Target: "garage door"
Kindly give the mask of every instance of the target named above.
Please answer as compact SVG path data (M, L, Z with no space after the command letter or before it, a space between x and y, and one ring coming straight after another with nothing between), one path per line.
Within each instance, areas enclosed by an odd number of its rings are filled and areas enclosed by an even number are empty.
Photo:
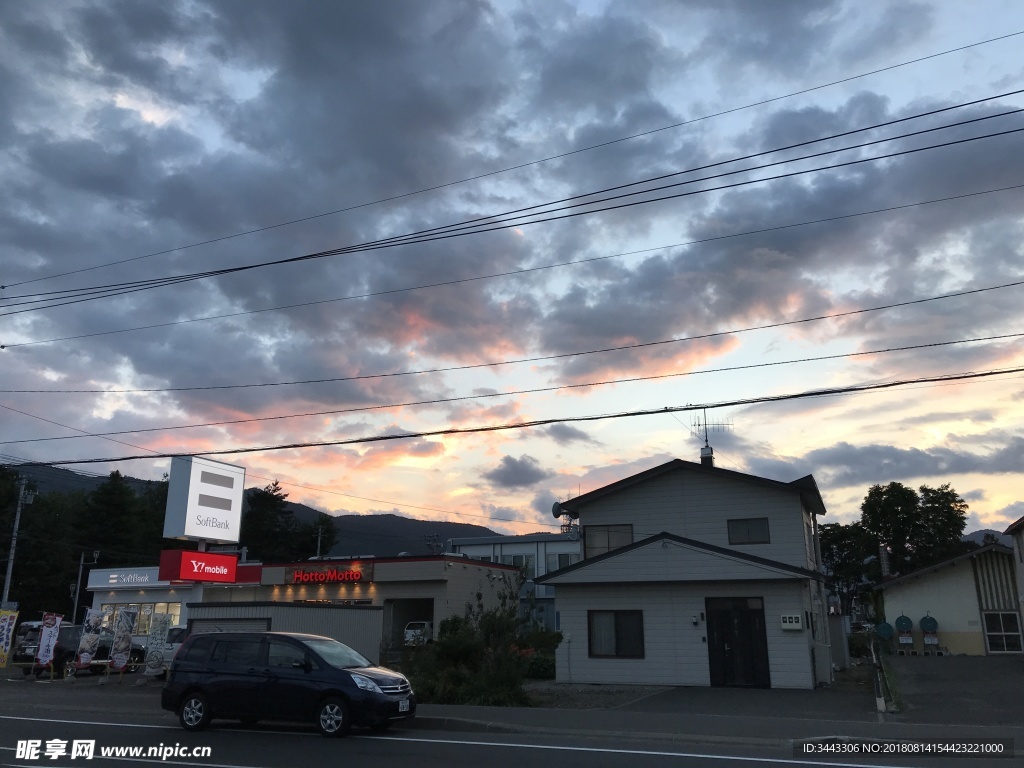
M189 621L190 634L194 634L227 631L268 631L271 627L271 618L261 618L259 619L194 619Z

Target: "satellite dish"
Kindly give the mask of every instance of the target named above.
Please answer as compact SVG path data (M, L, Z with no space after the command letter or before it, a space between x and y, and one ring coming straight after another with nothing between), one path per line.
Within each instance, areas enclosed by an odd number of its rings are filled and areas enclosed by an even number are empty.
M560 502L556 500L552 506L552 514L555 519L559 519L565 514L562 509Z

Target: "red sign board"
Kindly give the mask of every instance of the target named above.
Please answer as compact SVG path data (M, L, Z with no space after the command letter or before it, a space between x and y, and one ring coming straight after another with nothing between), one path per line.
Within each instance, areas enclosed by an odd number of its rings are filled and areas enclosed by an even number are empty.
M205 552L173 550L161 552L159 575L159 580L232 583L236 582L237 556Z

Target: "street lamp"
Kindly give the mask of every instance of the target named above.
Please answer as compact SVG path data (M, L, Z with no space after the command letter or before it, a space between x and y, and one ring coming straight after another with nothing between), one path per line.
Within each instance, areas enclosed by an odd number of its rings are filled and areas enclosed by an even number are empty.
M74 586L74 600L72 616L72 624L76 623L77 619L77 612L80 590L80 585L84 563L85 552L81 552L80 561L77 580ZM100 552L99 550L92 551L93 559L90 565L97 564Z

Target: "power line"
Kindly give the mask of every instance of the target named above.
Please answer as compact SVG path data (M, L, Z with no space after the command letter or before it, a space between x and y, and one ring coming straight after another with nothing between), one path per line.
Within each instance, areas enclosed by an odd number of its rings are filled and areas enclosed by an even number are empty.
M326 489L286 482L278 480L284 486L317 491L345 497L391 505L395 507L437 512L442 514L483 519L495 522L519 523L525 521L468 513L414 505L353 495ZM96 437L157 454L153 450L145 447L114 440L104 434L89 433L83 430L0 404L1 407L35 419L77 432L81 432L83 437ZM7 461L13 460L10 466L26 465L53 472L57 467L46 465L36 465L23 458L0 453L0 459ZM83 472L79 474L90 475L97 478L104 477L104 474ZM271 478L249 474L254 479L271 481ZM73 476L77 474L69 470L63 471ZM547 522L534 524L548 526ZM162 458L156 454L151 458ZM79 482L87 482L84 477ZM66 478L62 473L61 478Z
M818 362L862 356L940 347L968 343L1023 337L1024 333L1017 333L883 349L821 356L782 361L766 362L691 371L544 387L493 393L469 395L437 399L293 414L193 424L98 433L91 433L75 429L83 434L79 436L60 436L7 441L7 445L79 439L83 437L108 437L114 435L137 434L255 423L318 416L337 415L429 405L551 392L692 376L713 373L731 372L811 362ZM33 416L1 404L0 407L26 415ZM151 449L138 446L131 446L145 450ZM50 421L41 417L33 417L45 421Z
M587 416L561 417L515 423L370 436L331 441L306 442L255 447L230 448L204 452L199 454L165 453L154 456L147 455L31 462L27 466L51 466L130 461L142 459L224 455L371 443L437 436L470 434L523 429L560 423L587 422L699 410L706 408L719 408L788 401L846 394L852 394L924 383L965 381L1024 372L1024 367L1011 368L924 377L889 382L814 390L788 394L679 406L667 406L663 408Z
M400 199L470 182L613 145L619 143L723 116L747 109L794 97L895 69L1010 38L1024 34L1023 30L995 37L862 73L793 92L642 132L485 173L368 202L207 240L150 253L144 255L0 286L0 290L11 287L42 281L167 254L266 231Z
M954 292L889 304L743 328L712 332L682 338L661 340L589 350L449 367L332 378L277 382L181 387L122 389L80 389L40 390L0 389L0 394L113 394L161 393L256 388L345 382L451 372L554 360L587 355L632 350L663 345L688 342L807 323L915 305L1024 285L1023 280L998 285ZM1012 189L1024 188L1024 184L1012 187L944 199L958 199ZM864 212L841 217L862 216ZM915 203L910 205L922 205L926 203ZM804 224L783 226L803 226Z
M853 166L1022 132L1024 128L1012 129L818 167L699 189L609 205L591 210L563 212L576 207L598 205L623 198L650 193L803 160L962 125L1018 113L1024 110L1017 109L893 137L775 162L586 202L569 205L559 209L510 217L500 214L416 232L305 255L210 271L48 293L44 297L6 306L11 307L52 302L46 306L17 309L1 313L5 316L43 309L48 309L217 276L227 275L259 268L407 245L419 244L571 218L675 199ZM585 197L602 194L608 189L575 197ZM25 295L12 297L8 301L31 298ZM529 216L542 216L528 221L519 221ZM532 208L551 206L557 203L547 203Z

